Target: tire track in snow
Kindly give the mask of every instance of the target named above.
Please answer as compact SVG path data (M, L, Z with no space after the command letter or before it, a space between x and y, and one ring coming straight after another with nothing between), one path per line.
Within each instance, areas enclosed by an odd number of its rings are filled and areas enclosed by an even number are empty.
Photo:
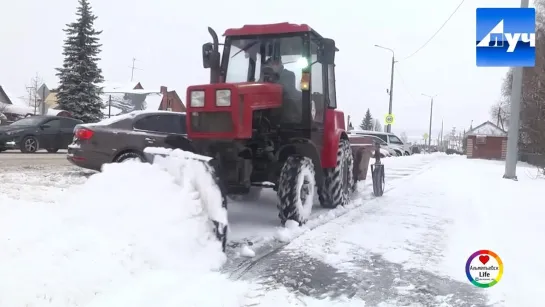
M229 274L232 279L243 279L246 274L252 270L254 266L272 256L290 243L288 242L280 242L275 240L271 240L262 244L257 248L255 257L250 259L233 258L234 255L233 250L243 243L239 242L231 242L229 246L230 252L229 251L230 260L224 267L223 271ZM386 180L385 193L395 188L397 184L402 184L402 182L427 170L432 167L436 158L432 156L426 156L419 160L415 161L413 167L404 166L399 168L385 169L386 175ZM338 208L329 211L328 217L320 219L319 217L311 218L306 225L309 231L341 217L354 209L364 205L367 200L373 201L372 190L370 191L366 188L371 186L370 175L368 175L363 187L359 187L360 191L359 196L345 208ZM304 234L307 231L302 231L296 236L292 237L292 240ZM390 171L394 178L390 177ZM401 157L396 159L403 159Z
M365 300L367 306L378 306L384 303L401 306L487 306L485 296L477 291L473 286L436 275L431 272L420 269L407 269L401 264L393 263L386 260L380 255L366 253L361 256L361 250L352 250L354 257L349 262L358 268L356 275L344 272L298 250L283 248L288 244L280 244L279 246L262 254L257 258L249 261L246 265L242 264L232 277L238 279L251 280L255 283L264 285L268 288L285 287L296 293L318 298L331 297L358 297ZM349 221L343 220L342 224L349 224L362 219L366 215L377 211L381 208L377 206L370 210L361 210L354 216L349 217ZM342 233L328 233L324 240L317 243L327 250ZM420 170L400 177L405 177L409 180L416 175L428 170L434 166L433 162ZM391 190L403 182L395 182L385 190ZM335 220L327 223L336 223ZM322 224L313 228L326 225Z

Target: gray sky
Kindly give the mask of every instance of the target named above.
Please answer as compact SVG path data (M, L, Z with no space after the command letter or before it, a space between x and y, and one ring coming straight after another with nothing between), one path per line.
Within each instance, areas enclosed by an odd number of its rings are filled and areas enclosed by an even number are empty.
M137 58L135 77L148 90L164 85L176 90L184 98L187 85L207 83L209 72L201 67L201 44L210 40L206 28L211 25L221 35L226 28L252 24L283 22L307 23L323 35L335 39L340 50L337 56L338 104L358 125L368 107L374 116L382 121L388 109L388 96L385 89L389 87L390 69L390 52L373 47L377 44L394 49L398 58L402 59L412 53L432 35L458 4L460 0L396 0L366 1L344 0L333 2L329 0L298 1L288 0L275 0L273 5L258 5L255 0L204 1L140 0L90 0L97 18L96 27L104 31L101 37L103 48L101 66L107 81L121 83L130 81L132 58ZM478 68L475 64L475 8L480 7L518 7L520 0L467 0L456 14L436 38L415 56L399 63L395 81L393 110L396 120L392 130L398 133L405 132L411 136L420 136L428 130L429 112L429 99L421 96L422 92L438 95L434 108L434 131L439 131L442 118L446 130L468 128L472 119L475 125L489 119L489 107L499 98L501 81L507 69L502 68ZM54 69L62 64L62 46L65 24L75 20L76 0L19 0L8 2L7 13L0 16L0 84L16 96L26 95L25 87L37 72L51 88L58 82Z

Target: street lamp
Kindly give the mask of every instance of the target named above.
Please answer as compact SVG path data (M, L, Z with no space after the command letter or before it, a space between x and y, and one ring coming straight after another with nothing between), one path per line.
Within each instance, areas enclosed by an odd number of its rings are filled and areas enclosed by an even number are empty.
M396 62L395 59L395 54L394 50L389 48L378 45L374 45L375 47L387 50L391 52L392 53L391 70L391 76L389 94L389 105L388 114L392 114L392 106L393 96L394 76L394 66ZM391 131L391 124L387 124L387 132L390 133Z
M428 145L430 151L431 149L431 138L432 120L433 110L433 106L434 98L438 95L428 95L423 93L420 95L430 98L430 114L429 125L428 140L429 138Z

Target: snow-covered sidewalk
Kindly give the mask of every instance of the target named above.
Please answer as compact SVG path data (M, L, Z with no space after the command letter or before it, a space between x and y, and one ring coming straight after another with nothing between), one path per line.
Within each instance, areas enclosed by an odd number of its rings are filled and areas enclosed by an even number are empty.
M540 291L545 287L545 281L540 279L545 273L545 266L541 264L541 239L545 234L545 224L541 220L545 213L545 207L539 204L545 182L544 178L537 178L537 169L521 163L518 168L519 182L502 179L504 164L498 161L471 160L458 156L444 156L426 172L410 178L378 199L308 233L291 242L285 249L286 254L302 253L327 264L356 279L345 278L347 282L358 283L352 286L352 294L360 297L372 306L384 302L397 306L411 304L419 306L466 306L491 304L495 306L542 306ZM491 288L481 289L470 284L465 272L465 264L469 257L478 250L492 250L502 258L506 270L499 283Z

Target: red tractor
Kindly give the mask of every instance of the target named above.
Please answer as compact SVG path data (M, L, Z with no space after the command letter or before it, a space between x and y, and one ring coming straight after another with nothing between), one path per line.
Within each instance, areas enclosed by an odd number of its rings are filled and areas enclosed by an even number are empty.
M252 186L273 187L279 198L278 208L280 221L283 225L290 219L302 225L309 218L315 192L318 192L321 207L332 208L347 205L358 180L365 179L371 151L366 146L352 147L345 129L345 114L338 109L335 79L335 54L337 50L334 40L323 37L309 26L286 23L265 25L246 25L241 28L225 30L225 43L220 44L216 32L208 28L214 42L204 44L202 48L203 66L210 69L210 84L189 86L187 90L187 133L191 143L191 151L213 158L223 190L229 195L244 195L248 197ZM220 45L224 47L221 55L219 50Z

